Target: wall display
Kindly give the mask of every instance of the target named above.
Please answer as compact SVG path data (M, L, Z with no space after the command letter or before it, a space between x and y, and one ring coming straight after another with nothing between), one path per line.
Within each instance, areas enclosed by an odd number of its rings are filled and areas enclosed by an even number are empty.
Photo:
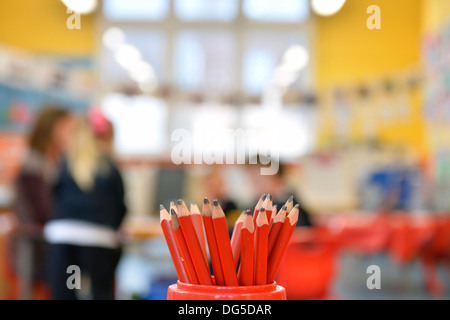
M425 105L425 116L429 122L450 123L450 59L448 53L450 49L450 21L439 30L431 32L425 35L423 43L425 60L426 74Z
M74 110L84 110L88 107L97 87L94 72L94 62L89 58L59 57L36 55L2 46L0 46L0 129L4 130L23 131L27 129L34 116L44 104L60 104Z
M333 137L327 141L340 144L348 144L371 141L384 140L386 132L392 132L395 127L402 126L410 127L414 125L414 105L413 97L415 88L411 85L418 77L416 72L405 71L397 73L388 77L373 77L364 81L357 81L330 88L325 92L322 100L325 100L325 105L322 111L327 121L332 123L332 131L327 133Z
M426 33L423 40L423 44L426 84L424 92L424 116L427 122L428 138L430 146L433 172L436 183L433 198L433 205L436 210L448 210L450 206L448 195L450 189L449 180L450 156L450 76L450 57L448 53L450 49L450 22L449 20L436 29Z

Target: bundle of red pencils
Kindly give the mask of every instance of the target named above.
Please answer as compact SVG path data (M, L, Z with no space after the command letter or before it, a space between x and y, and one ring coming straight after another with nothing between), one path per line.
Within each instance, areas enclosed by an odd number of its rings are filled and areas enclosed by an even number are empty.
M261 285L273 283L287 246L298 220L299 206L293 206L292 195L278 212L271 195L263 195L258 202L252 214L250 210L243 211L236 221L232 235L230 240L225 215L217 200L214 200L212 206L207 198L204 199L202 210L192 201L189 210L183 200L178 200L176 204L171 203L168 211L161 204L160 209L160 223L178 276L180 281L191 284L226 286L246 286ZM213 278L210 272L209 261L211 262Z

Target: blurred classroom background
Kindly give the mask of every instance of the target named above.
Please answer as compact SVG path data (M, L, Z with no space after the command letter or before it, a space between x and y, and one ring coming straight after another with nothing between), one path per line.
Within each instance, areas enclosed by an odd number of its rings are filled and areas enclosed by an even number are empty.
M201 133L206 130L253 129L270 126L279 132L280 161L283 167L283 190L291 190L311 215L314 228L298 228L280 271L278 282L286 286L290 299L449 299L450 293L450 2L443 0L129 0L16 0L0 2L0 299L37 299L46 297L45 288L35 289L28 276L33 266L25 256L21 262L27 270L19 272L11 266L9 250L17 220L14 210L14 183L27 147L27 136L41 108L47 104L63 105L75 114L88 114L89 110L101 110L114 126L114 153L125 184L127 214L121 230L123 251L116 273L115 294L117 299L165 299L168 284L176 282L176 274L159 227L159 205L178 198L200 202L203 196L226 198L237 207L227 216L231 227L240 210L253 208L260 191L253 183L247 165L176 165L171 161L172 131L182 128L192 133L192 150L210 148L211 141ZM381 272L381 290L367 288L370 265L379 265ZM380 8L381 29L368 29L367 20L377 11L366 12L372 4ZM224 152L235 147L225 143L220 145ZM79 17L71 9L83 12Z

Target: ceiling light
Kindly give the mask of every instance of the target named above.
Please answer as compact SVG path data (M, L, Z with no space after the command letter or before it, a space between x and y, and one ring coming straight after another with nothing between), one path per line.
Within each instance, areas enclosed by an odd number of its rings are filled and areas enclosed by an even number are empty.
M115 27L111 27L104 32L102 39L103 43L107 48L111 50L115 50L119 48L125 43L125 35L123 31L119 28Z
M142 57L140 52L137 48L133 46L128 44L125 44L120 46L117 50L115 54L115 58L118 63L124 68L127 70L131 70L135 68L135 66L140 64L142 61Z
M74 12L81 14L89 14L93 12L96 8L98 4L98 0L61 0L67 7L69 9L73 11Z
M288 48L283 57L283 65L285 65L293 71L297 72L302 70L302 69L306 67L309 61L309 56L308 52L303 46L299 45L295 45Z
M311 0L311 6L314 12L319 15L324 16L330 16L335 14L342 8L346 1L347 0Z

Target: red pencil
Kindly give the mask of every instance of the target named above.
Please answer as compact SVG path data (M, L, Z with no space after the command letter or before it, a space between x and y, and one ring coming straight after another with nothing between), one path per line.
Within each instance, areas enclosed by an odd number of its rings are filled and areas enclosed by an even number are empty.
M239 270L238 275L239 284L245 286L252 286L254 278L254 227L252 215L250 210L247 210L242 226L241 231L241 257Z
M266 214L267 218L268 223L269 222L272 214L273 207L273 203L271 194L268 194L266 198L261 207L265 209Z
M284 205L278 213L273 220L273 223L269 231L268 244L268 256L270 256L272 250L276 242L276 240L282 227L286 217L286 205Z
M277 205L273 205L272 210L272 211L269 222L269 230L270 230L273 223L273 219L274 219L277 213Z
M198 239L205 259L206 264L208 264L208 258L206 250L206 245L205 240L203 223L201 214L199 209L196 203L195 202L191 202L190 207L190 212L193 225Z
M255 239L254 244L255 249L254 268L254 285L261 285L266 284L267 274L267 260L268 238L268 223L267 216L263 207L262 207L256 221Z
M286 218L280 231L276 241L276 244L273 248L268 260L267 271L267 283L272 283L275 279L276 274L290 239L298 221L299 209L298 203L292 210Z
M190 283L190 280L188 276L186 263L182 256L181 251L178 244L174 233L172 229L171 220L171 216L164 207L165 206L160 205L160 223L166 242L168 246L171 257L174 263L175 269L179 280L186 283Z
M256 219L259 213L261 207L266 198L266 196L264 193L258 201L255 207L253 214L253 221L254 225L256 223Z
M231 248L229 235L225 215L217 200L213 200L213 206L212 219L220 258L224 279L226 286L238 286L238 281Z
M190 214L185 205L183 200L179 199L177 202L179 221L192 259L198 279L201 285L212 285L212 282L208 266L206 262L194 227L191 219Z
M295 198L291 195L288 199L285 204L286 206L286 212L288 212L288 213L292 211L294 205L293 204L293 198Z
M185 262L189 283L194 284L199 284L199 281L187 246L183 233L182 228L180 228L180 225L176 211L172 207L171 212L171 219L172 229L174 233L177 240L178 245L180 249L182 258Z
M239 260L241 244L241 230L243 223L243 221L246 215L246 211L244 210L238 218L235 223L235 224L231 238L231 245L233 256L235 267L236 269L238 264Z
M214 228L212 220L212 214L210 204L208 199L204 198L202 210L202 216L209 250L213 272L215 280L215 284L219 286L224 286L225 284L220 259L217 242L215 237Z

